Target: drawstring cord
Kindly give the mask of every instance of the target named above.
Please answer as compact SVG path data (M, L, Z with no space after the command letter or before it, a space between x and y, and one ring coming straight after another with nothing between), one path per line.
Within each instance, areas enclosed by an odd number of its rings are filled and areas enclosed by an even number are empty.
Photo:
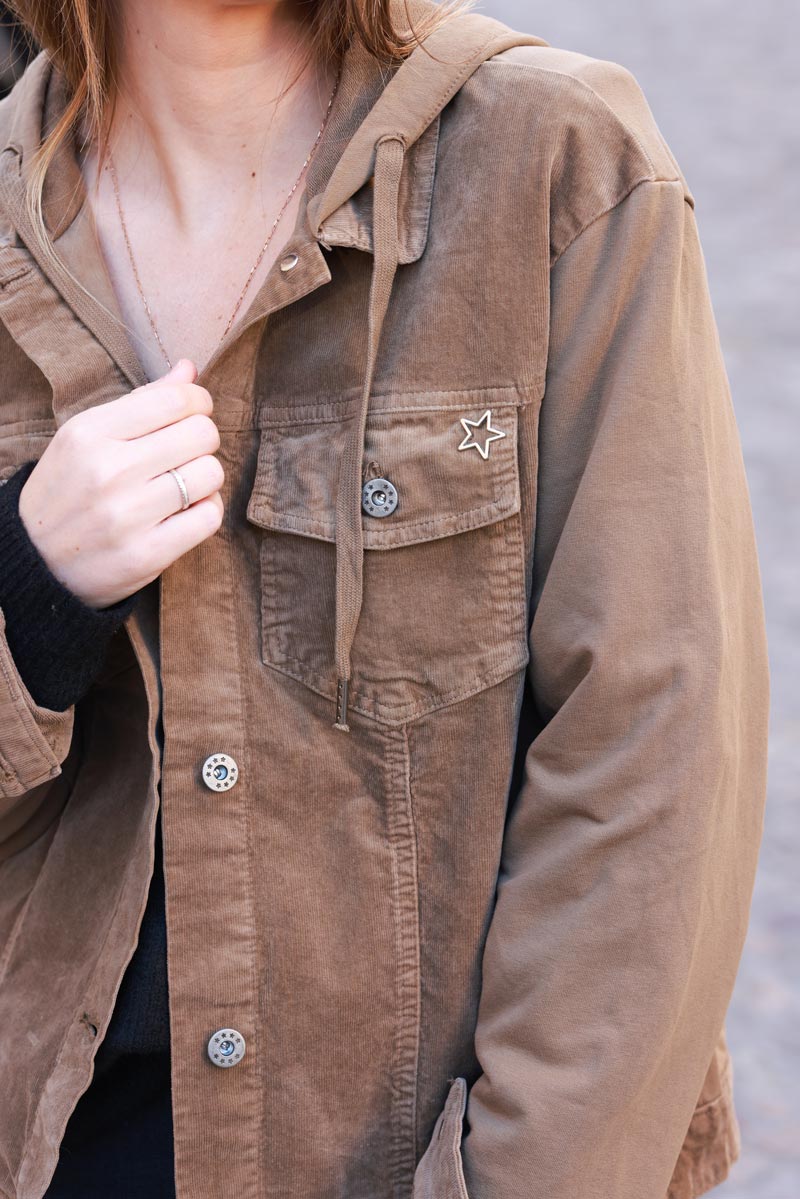
M373 265L369 301L367 366L357 419L353 424L341 459L336 506L336 571L335 660L337 679L335 728L347 732L348 687L351 674L351 650L362 605L363 585L363 533L361 509L362 473L367 415L378 346L399 257L398 234L399 187L405 149L404 141L396 134L386 134L377 141L373 188Z

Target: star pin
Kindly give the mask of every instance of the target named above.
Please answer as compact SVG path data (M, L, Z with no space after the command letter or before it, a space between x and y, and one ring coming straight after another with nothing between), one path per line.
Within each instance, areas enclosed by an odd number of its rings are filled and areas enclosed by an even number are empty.
M490 442L506 436L505 432L491 427L491 410L486 410L476 422L466 418L461 418L461 423L467 435L457 448L461 450L472 448L476 448L483 458L488 459ZM474 440L473 430L485 425L487 435L484 443Z

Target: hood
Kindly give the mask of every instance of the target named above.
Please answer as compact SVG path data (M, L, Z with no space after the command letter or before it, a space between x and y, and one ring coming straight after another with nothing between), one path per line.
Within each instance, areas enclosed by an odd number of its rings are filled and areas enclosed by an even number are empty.
M363 574L362 480L365 434L372 381L382 329L398 267L416 261L424 252L434 179L440 112L482 62L514 45L549 45L541 38L520 32L485 14L470 12L450 17L388 75L357 41L347 50L327 129L307 170L305 217L312 235L323 247L346 246L372 254L363 387L339 466L336 508L336 565L335 658L337 689L334 727L347 732L348 688L352 670L351 651L362 604ZM64 105L64 83L41 52L0 108L0 244L11 226L78 314L91 316L91 300L46 257L24 210L24 191L31 155ZM56 239L70 224L83 203L82 177L73 153L63 148L44 185L43 216L50 235ZM106 328L102 339L134 386L145 381L132 349ZM438 6L430 0L407 0L412 23ZM213 363L243 329L235 325L211 358ZM255 303L246 316L248 326L259 318ZM405 0L398 0L398 22L401 26Z

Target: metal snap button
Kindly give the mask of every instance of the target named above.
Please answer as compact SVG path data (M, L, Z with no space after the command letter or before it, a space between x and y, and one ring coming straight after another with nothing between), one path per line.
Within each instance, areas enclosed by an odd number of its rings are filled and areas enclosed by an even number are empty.
M239 1063L245 1054L246 1046L244 1037L236 1029L225 1028L215 1031L209 1040L207 1049L209 1058L214 1065L221 1067L230 1067Z
M390 515L397 508L398 494L393 484L385 478L375 478L368 481L362 488L362 510L370 516L383 517Z
M293 269L297 264L299 260L297 253L292 252L281 260L280 265L280 270L283 272L287 272Z
M238 768L234 759L225 753L217 753L208 757L203 764L202 771L202 777L205 784L208 788L217 791L224 791L234 786L238 778Z

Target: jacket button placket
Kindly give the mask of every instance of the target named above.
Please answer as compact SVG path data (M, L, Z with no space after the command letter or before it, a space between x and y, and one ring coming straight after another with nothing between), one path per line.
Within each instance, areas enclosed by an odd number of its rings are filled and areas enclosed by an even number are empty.
M258 1148L263 1142L257 981L260 967L249 829L254 788L247 772L247 729L243 653L237 630L237 577L230 540L223 528L177 560L160 577L160 642L164 739L161 786L165 876L167 885L168 968L176 1186L179 1199L189 1199L202 1177L204 1193L255 1196L260 1192ZM241 473L240 410L225 411L225 381L216 377L206 385L218 397L214 415L222 439L217 455L227 474L222 494L228 520L229 488ZM234 1086L225 1082L226 1071L233 1067Z

